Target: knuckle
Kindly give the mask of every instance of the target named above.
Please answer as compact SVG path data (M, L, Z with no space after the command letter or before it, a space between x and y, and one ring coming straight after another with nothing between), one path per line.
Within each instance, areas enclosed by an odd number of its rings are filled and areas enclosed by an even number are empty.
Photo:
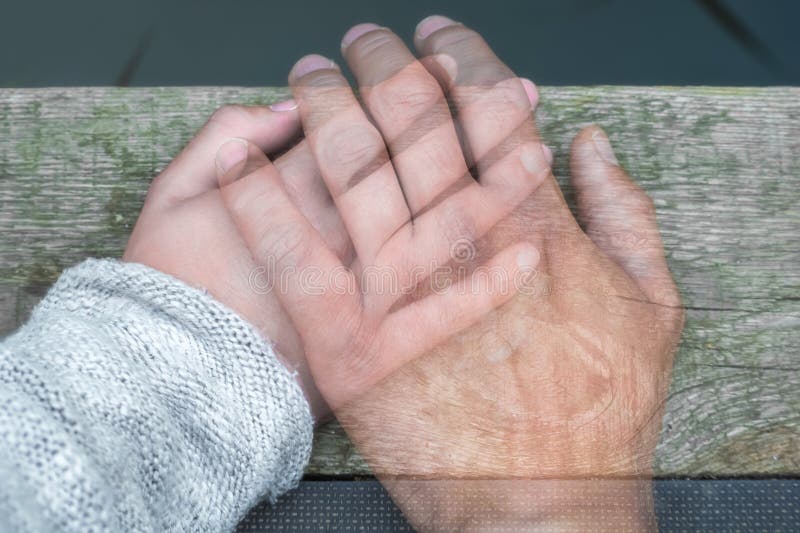
M269 220L270 211L275 204L275 200L272 189L269 185L262 187L252 180L236 180L222 191L224 203L236 222L244 227L266 227Z
M326 167L322 171L336 174L339 179L348 179L373 165L376 161L381 159L384 146L379 132L373 127L365 125L352 125L341 128L332 129L325 139L319 139L323 147L324 158L320 165Z
M494 84L489 91L487 91L481 105L487 108L488 112L508 114L509 111L517 111L515 118L529 118L531 111L531 105L524 88L519 78L506 78ZM499 72L492 74L499 75ZM521 115L519 111L523 112Z
M602 241L627 258L628 262L634 262L634 259L641 257L641 252L651 246L651 237L644 232L632 229L618 230L605 232L597 236L598 240ZM642 270L646 267L640 264L637 270Z
M477 238L477 230L474 218L468 212L455 206L447 206L447 204L441 204L446 210L440 220L442 225L441 230L451 248L455 244L461 242L473 245Z
M671 333L679 335L685 324L685 310L680 293L677 287L667 271L658 282L660 288L654 296L655 301L662 304L657 310L658 314L662 317L663 321L661 324L662 329L667 333Z
M300 82L304 87L321 89L328 88L339 88L343 86L343 78L338 72L332 69L322 69L311 72L305 75L301 78ZM328 94L323 92L322 95L326 95Z
M630 180L624 172L619 172L615 177L618 188L620 205L625 208L629 215L640 217L644 217L650 221L655 220L656 210L655 201L641 188L637 184Z
M268 205L269 198L265 198L265 194L261 190L252 191L247 187L243 187L244 179L233 183L222 191L225 206L233 217L236 223L244 226L248 226L252 223L258 223L260 217L263 212L262 205Z
M656 208L654 200L647 194L642 190L637 188L637 199L640 209L642 213L649 217L654 218L656 214Z
M287 222L270 228L262 233L259 241L262 252L266 254L267 258L271 258L275 265L295 265L303 262L308 252L310 236L308 231L300 225Z
M347 132L332 143L331 148L333 148L330 158L332 164L356 170L366 165L378 155L381 149L375 136L365 128L353 128L355 129Z
M436 53L447 52L455 49L466 48L468 50L478 46L486 46L483 38L475 31L462 25L453 25L448 27L438 30L427 38L431 43L432 48ZM460 56L464 54L457 54Z
M369 60L369 58L377 53L383 54L385 47L396 44L397 39L389 30L383 29L376 29L365 34L355 41L350 47L350 51L355 54L357 61Z
M240 105L229 104L221 107L214 111L210 117L209 122L228 127L234 126L249 115L245 107Z
M438 104L443 103L443 95L438 84L429 74L418 71L413 72L406 72L393 76L377 85L371 92L370 99L382 103L388 114L393 115L401 113L406 116L418 116L425 113Z
M656 206L654 201L650 196L645 193L643 193L645 205L646 208L649 213L650 214L654 216L656 213Z
M428 169L428 174L434 176L443 176L452 177L455 168L464 173L467 172L459 146L454 143L449 143L438 139L434 140L433 139L428 142L419 142L420 154L415 156L426 162Z

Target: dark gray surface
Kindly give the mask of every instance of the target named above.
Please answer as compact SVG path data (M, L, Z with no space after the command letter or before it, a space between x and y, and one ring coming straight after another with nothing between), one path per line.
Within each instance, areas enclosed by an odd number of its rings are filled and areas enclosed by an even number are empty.
M132 85L239 85L284 86L289 68L302 54L318 52L339 60L339 41L351 24L368 21L391 26L409 40L419 19L438 12L467 23L483 33L502 58L518 72L542 84L623 84L800 85L800 70L797 22L800 18L800 2L793 0L718 0L773 56L766 58L747 47L747 42L707 7L709 0L642 2L638 0L525 0L480 2L463 0L390 2L369 0L326 1L202 0L163 0L58 2L54 0L33 0L4 4L0 24L0 86L113 85L126 76ZM151 31L152 38L136 68L123 75L140 41Z
M787 532L800 530L800 480L657 480L655 484L655 499L660 531L668 532L689 531L760 531ZM257 507L240 523L239 531L251 533L266 531L304 532L335 531L383 532L388 533L412 531L390 498L377 481L304 481L298 489L285 496L274 509L265 503Z

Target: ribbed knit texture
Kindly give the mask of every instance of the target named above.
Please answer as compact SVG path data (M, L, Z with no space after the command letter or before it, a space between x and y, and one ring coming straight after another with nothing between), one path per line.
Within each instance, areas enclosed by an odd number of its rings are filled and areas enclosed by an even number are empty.
M0 530L38 531L221 531L233 529L249 508L265 497L272 501L297 484L310 454L313 424L308 405L297 382L276 357L271 346L246 322L204 293L145 266L109 260L89 260L65 272L34 311L28 323L0 344Z

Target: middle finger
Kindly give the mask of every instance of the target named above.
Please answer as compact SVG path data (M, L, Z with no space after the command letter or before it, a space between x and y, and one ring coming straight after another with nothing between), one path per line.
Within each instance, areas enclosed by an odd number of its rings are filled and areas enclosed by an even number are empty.
M343 40L343 53L357 80L364 103L383 134L412 215L417 215L439 196L461 180L471 179L462 151L447 102L438 82L407 48L400 38L388 29L372 24L359 24L348 31Z

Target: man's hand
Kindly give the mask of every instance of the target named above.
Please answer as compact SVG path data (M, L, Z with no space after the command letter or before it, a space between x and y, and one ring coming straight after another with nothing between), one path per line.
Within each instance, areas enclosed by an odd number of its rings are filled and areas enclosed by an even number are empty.
M572 216L552 176L505 219L475 243L478 254L462 265L473 268L510 243L529 240L542 252L534 290L520 295L463 333L403 368L336 414L357 446L417 527L479 527L482 518L539 526L586 519L600 527L590 509L609 495L602 487L581 485L577 491L563 491L560 501L572 493L571 514L542 506L542 488L552 489L554 479L622 478L648 479L672 364L672 358L684 320L679 297L666 265L652 203L619 166L604 132L592 126L576 136L572 151L572 177L584 232ZM500 62L476 32L439 16L421 22L414 40L418 50L455 105L463 145L479 170L489 154L502 153L539 138L531 116L517 120L500 95L514 74ZM381 74L377 64L396 65L405 47L389 38L386 30L374 29L355 40L345 51L368 103L378 87L403 87L396 70ZM614 493L624 499L619 508L599 507L608 516L640 526L649 524L646 491L636 484ZM452 480L527 481L530 498L521 508L497 488L503 484L471 485L481 496L469 504L458 499L466 483ZM425 485L408 479L448 481ZM371 112L380 121L382 110ZM514 123L511 133L503 126Z

